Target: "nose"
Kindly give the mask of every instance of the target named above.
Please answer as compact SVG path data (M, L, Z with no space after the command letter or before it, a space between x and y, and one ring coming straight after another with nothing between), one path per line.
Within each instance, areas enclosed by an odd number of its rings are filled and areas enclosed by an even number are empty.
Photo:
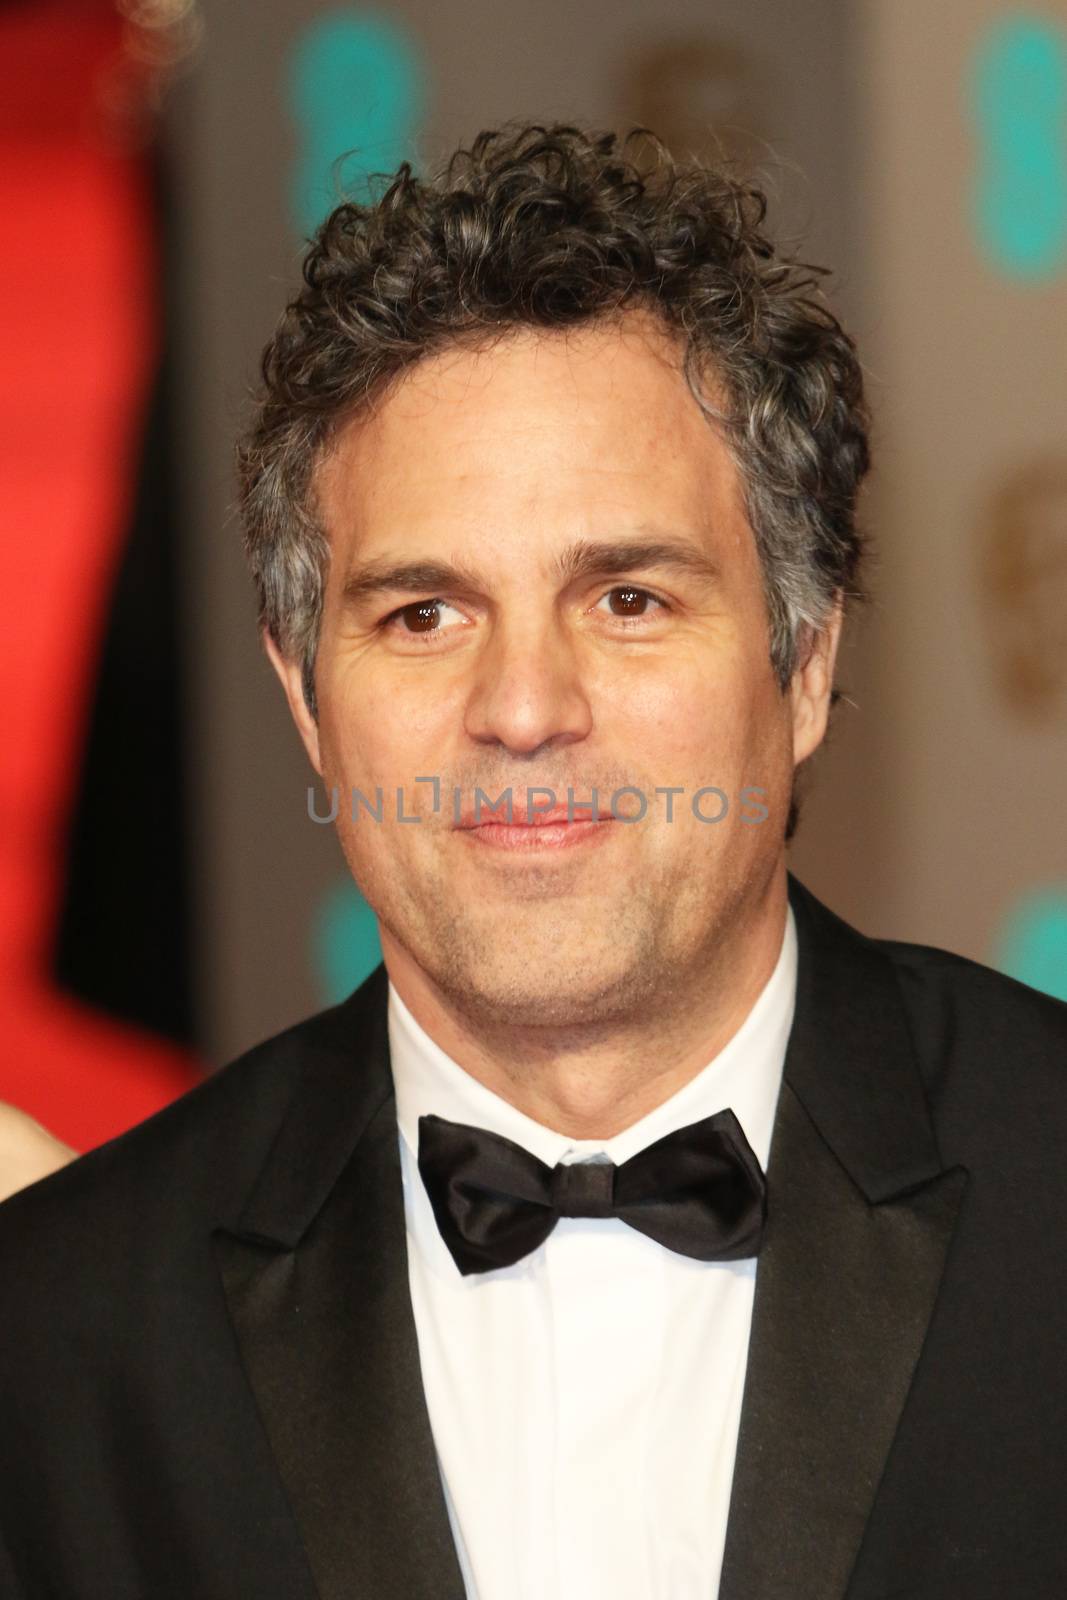
M546 745L571 743L587 737L592 727L591 705L581 682L580 665L574 643L566 638L557 619L531 619L528 615L522 619L498 620L493 637L479 656L466 706L465 728L470 737L483 743L498 742L513 754L529 754Z

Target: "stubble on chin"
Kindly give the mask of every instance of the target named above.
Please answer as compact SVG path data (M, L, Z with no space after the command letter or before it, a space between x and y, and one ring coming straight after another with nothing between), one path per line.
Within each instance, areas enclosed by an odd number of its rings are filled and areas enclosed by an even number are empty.
M492 916L460 915L420 919L420 937L402 941L455 1009L481 1028L562 1029L601 1025L606 1029L637 1023L683 993L687 983L670 951L679 931L668 929L664 905L647 896L628 895L617 901L610 898L597 907L532 908L528 916L515 906Z

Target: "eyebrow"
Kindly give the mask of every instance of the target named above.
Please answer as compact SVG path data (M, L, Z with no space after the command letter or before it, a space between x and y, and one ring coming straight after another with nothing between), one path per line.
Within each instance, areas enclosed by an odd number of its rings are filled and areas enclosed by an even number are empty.
M553 563L555 574L562 584L585 578L616 576L640 569L670 570L710 585L722 576L719 564L687 539L671 536L595 541L579 539L566 546ZM384 592L420 592L475 593L484 589L485 582L476 569L463 562L425 559L396 562L385 557L363 563L348 574L342 590L342 604L354 607L372 595Z

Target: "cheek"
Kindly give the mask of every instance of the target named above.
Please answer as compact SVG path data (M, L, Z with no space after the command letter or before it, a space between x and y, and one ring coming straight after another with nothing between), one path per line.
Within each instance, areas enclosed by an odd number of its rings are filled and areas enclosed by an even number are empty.
M320 745L325 766L333 775L332 781L351 786L381 785L388 795L402 784L410 795L415 775L439 772L454 733L456 710L436 696L428 695L425 685L397 685L373 681L372 675L365 672L325 684L320 692Z
M780 745L785 730L782 707L775 691L769 693L746 674L726 671L720 664L697 665L693 670L646 679L618 708L620 725L627 727L631 747L691 772L706 772L713 765L732 770Z

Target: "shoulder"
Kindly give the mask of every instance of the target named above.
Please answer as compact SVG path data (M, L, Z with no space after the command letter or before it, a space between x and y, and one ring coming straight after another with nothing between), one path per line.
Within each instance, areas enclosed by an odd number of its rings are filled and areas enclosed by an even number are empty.
M1017 1040L1021 1034L1035 1043L1045 1041L1054 1047L1067 1045L1067 1003L1031 987L984 964L940 948L917 943L878 939L870 941L890 959L906 1002L964 1026L969 1022L996 1038L1011 1030L1007 1037Z
M339 1077L361 1082L360 1014L349 999L253 1046L155 1115L0 1203L0 1404L77 1360L82 1394L87 1376L135 1370L177 1354L182 1345L210 1337L218 1311L219 1283L213 1249L214 1230L240 1209L288 1121L309 1099L328 1115Z
M1060 1076L1067 1065L1067 1003L1032 988L984 964L931 944L875 937L850 923L822 903L807 887L790 874L790 897L796 917L803 969L805 952L811 969L825 978L822 988L843 1003L849 998L860 1015L866 1000L894 997L899 1001L929 1085L934 1086L940 1073L965 1060L982 1062L991 1073L1022 1061L1045 1065Z
M892 964L927 1092L943 1123L982 1122L988 1127L1026 1129L1042 1141L1067 1130L1067 1004L980 963L933 946L898 941L872 940Z
M44 1241L50 1259L73 1259L90 1240L96 1260L104 1246L118 1257L150 1237L158 1246L169 1233L199 1227L242 1183L249 1184L298 1089L304 1067L329 1035L336 1007L306 1019L250 1048L148 1119L18 1191L0 1203L0 1278L7 1279L17 1258L21 1277Z

